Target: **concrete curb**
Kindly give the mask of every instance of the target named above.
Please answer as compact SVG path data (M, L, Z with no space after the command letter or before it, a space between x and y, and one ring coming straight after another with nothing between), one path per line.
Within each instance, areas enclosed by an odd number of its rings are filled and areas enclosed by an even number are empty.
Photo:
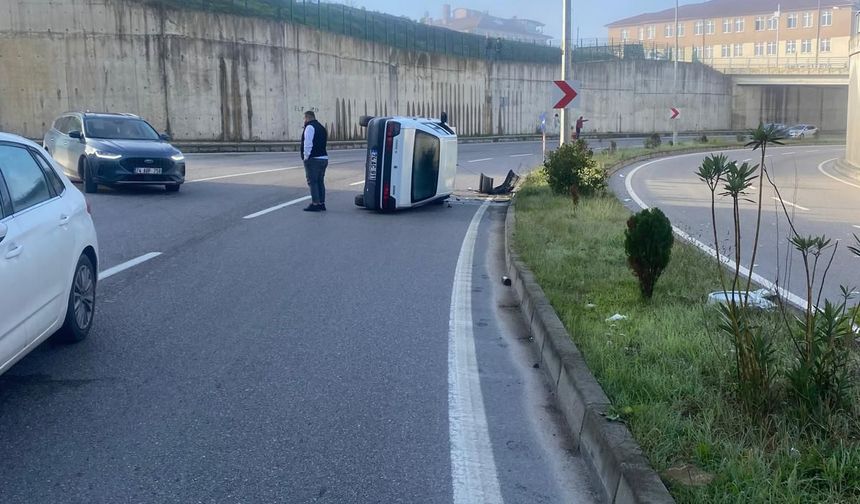
M838 159L835 164L835 168L838 173L852 180L860 181L860 167L856 166L844 159Z
M540 365L551 382L566 423L582 453L596 471L608 503L613 504L671 504L675 502L658 475L650 466L640 447L624 424L607 420L605 414L610 405L609 400L587 366L582 356L531 272L512 249L516 215L514 207L509 205L505 225L505 256L508 273L520 304L521 310L540 355Z

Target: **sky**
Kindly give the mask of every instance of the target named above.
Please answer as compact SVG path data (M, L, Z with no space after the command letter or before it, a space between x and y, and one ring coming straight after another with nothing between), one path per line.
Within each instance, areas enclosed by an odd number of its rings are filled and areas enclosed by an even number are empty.
M418 20L428 11L433 18L441 18L442 6L448 2L453 8L465 7L488 12L501 17L518 17L539 20L547 25L545 32L553 37L561 38L561 24L562 0L385 0L338 0L342 3L397 15L403 15ZM573 0L573 34L575 38L578 27L581 38L607 37L605 25L616 20L646 12L656 11L674 7L674 0ZM681 0L681 4L697 3L704 0Z

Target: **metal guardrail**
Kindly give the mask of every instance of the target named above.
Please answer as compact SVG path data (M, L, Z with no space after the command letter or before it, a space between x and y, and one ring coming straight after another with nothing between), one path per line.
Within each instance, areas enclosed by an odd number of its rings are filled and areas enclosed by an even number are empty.
M561 63L561 51L550 46L493 38L450 30L417 22L407 18L357 8L346 5L307 0L137 0L142 2L168 8L201 10L210 12L259 17L299 24L336 34L340 34L410 50L431 52L467 58L551 64Z

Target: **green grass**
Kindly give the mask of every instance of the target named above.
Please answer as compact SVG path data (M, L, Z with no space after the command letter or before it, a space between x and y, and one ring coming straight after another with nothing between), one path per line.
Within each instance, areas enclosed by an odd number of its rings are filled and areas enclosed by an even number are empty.
M732 396L731 347L716 331L716 312L703 306L708 293L719 288L715 262L692 247L676 241L671 264L659 281L652 302L642 302L635 279L627 266L623 248L623 232L629 213L616 199L608 196L585 199L575 210L569 198L553 195L538 174L528 178L516 200L515 248L534 273L609 397L659 473L681 464L693 464L715 476L714 482L702 488L666 484L679 503L860 503L860 447L856 417L840 428L840 435L827 441L799 434L789 407L783 407L763 422L745 415ZM764 316L761 322L776 334L780 326L775 316ZM604 320L617 312L628 316L629 320L611 325ZM787 357L789 341L780 343Z
M682 150L697 148L705 149L737 146L742 147L745 143L736 141L732 141L721 139L712 139L707 143L688 141L690 142L680 142L675 145L664 144L654 149L650 149L643 147L645 146L619 149L612 153L607 150L599 152L594 155L595 160L607 169L623 161L646 155L653 154L671 153Z

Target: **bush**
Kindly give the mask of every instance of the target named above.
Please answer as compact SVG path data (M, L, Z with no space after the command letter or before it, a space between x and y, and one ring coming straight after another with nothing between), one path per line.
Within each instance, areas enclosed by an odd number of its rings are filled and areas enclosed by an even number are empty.
M662 142L661 136L657 133L653 133L645 140L644 144L645 148L651 149L655 149L661 146Z
M704 134L702 134L701 137L698 138L698 142L704 144L710 143L708 137Z
M746 134L742 134L740 133L736 135L736 140L741 143L745 142L748 140L748 136Z
M579 195L593 195L605 189L607 182L606 172L593 158L593 153L584 140L577 140L563 146L556 150L549 153L544 164L544 170L549 185L556 194L570 194L577 201Z
M616 141L612 140L610 142L609 150L610 154L615 154L617 150L617 145Z
M638 278L642 295L648 300L652 297L654 288L658 279L669 263L674 239L671 223L662 211L657 208L642 211L632 216L627 222L627 229L625 233L625 249L628 259L628 263L634 274Z

